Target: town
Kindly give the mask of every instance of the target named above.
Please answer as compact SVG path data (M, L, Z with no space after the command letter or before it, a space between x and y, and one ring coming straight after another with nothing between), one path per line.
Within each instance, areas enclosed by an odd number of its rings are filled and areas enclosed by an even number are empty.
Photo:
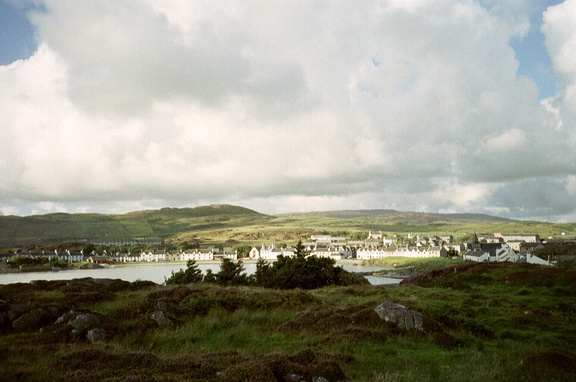
M465 261L484 262L522 262L546 265L554 264L554 259L543 259L531 253L535 250L572 244L576 243L575 239L552 239L542 240L538 234L503 234L499 233L487 234L472 234L470 240L457 243L452 235L396 235L388 236L379 231L370 231L365 240L349 240L344 237L336 237L329 235L319 235L313 236L301 243L309 256L326 257L336 260L354 259L359 260L373 260L391 257L428 258L438 257L451 258L458 258ZM217 261L224 258L234 260L255 260L262 259L273 262L280 256L291 257L296 256L294 247L284 244L278 245L272 244L256 246L244 246L240 252L238 248L209 245L204 246L196 244L195 248L183 249L158 249L160 241L149 240L155 249L130 249L116 250L114 246L107 246L102 242L93 243L107 249L79 250L22 250L0 254L0 262L3 270L7 270L6 265L16 257L32 259L57 260L69 263L85 263L100 264L156 262ZM141 239L131 243L142 243Z

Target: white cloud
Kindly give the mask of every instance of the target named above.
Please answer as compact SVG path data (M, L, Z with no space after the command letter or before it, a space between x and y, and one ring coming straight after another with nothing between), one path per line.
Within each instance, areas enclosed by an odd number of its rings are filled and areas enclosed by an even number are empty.
M1 211L52 211L55 207L75 211L114 211L218 202L239 203L267 213L309 209L389 208L438 211L509 211L512 217L521 207L530 211L537 200L525 199L526 205L502 205L517 182L530 179L524 186L537 190L545 182L562 182L576 170L574 133L570 90L576 83L565 52L572 49L573 24L564 7L574 7L574 0L547 10L544 29L556 71L563 74L563 93L540 104L534 81L516 74L518 66L509 39L527 33L530 2L432 0L339 2L179 1L77 1L45 0L46 10L33 16L40 48L30 59L0 68L0 114L7 116L0 137L7 148L0 156L0 169L5 178L0 188ZM556 196L564 200L569 196L566 190Z

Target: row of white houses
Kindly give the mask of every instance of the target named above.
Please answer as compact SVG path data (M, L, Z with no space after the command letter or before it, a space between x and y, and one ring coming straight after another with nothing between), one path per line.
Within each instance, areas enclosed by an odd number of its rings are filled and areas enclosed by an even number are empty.
M73 262L109 263L118 262L124 263L129 262L140 262L183 261L194 260L198 261L217 260L224 258L228 258L233 260L237 260L237 252L230 249L226 249L222 251L212 248L207 249L198 249L179 251L165 251L161 250L151 251L145 251L138 253L105 253L107 252L85 254L81 251L77 252L67 250L65 251L46 251L31 253L27 252L23 252L0 254L0 260L9 261L15 256L22 256L32 258L39 258L43 257L49 259L57 258L64 261Z
M356 258L363 260L378 259L388 257L393 257L397 256L417 258L442 257L447 257L448 251L445 246L427 246L429 247L410 245L404 246L393 246L369 248L359 248L356 252Z

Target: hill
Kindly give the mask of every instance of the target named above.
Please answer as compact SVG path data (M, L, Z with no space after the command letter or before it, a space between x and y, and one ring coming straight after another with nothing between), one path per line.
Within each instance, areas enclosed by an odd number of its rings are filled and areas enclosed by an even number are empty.
M211 205L192 208L163 208L159 210L149 210L132 212L124 214L77 214L57 213L42 215L21 217L15 216L0 216L0 246L4 247L27 246L35 244L43 244L63 241L98 240L103 241L126 240L140 237L158 237L162 240L183 232L249 225L266 219L267 216L246 208L228 205Z
M195 242L233 245L246 244L294 243L311 235L326 234L361 239L370 231L381 231L387 235L412 233L425 234L450 234L456 237L476 232L496 232L509 233L513 232L536 233L543 237L566 235L571 236L576 235L576 223L561 224L514 220L480 214L444 214L385 210L349 210L266 215L244 207L229 205L211 205L192 208L164 208L157 210L136 211L124 214L77 214L57 213L24 217L12 216L0 216L0 248L29 247L35 245L84 240L93 241L113 241L147 237L155 237L170 243Z

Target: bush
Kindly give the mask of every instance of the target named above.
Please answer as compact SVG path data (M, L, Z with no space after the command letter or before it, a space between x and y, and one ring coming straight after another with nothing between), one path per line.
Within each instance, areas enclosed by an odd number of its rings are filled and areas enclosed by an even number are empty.
M220 285L226 286L249 285L251 282L251 278L247 274L242 272L245 270L242 260L235 262L231 260L223 257L220 267L220 271L215 275L216 283Z
M181 269L177 272L172 271L171 277L165 280L166 285L177 285L202 282L203 278L202 273L194 260L189 260L187 263L187 269L183 270Z
M271 264L267 263L262 259L258 261L255 276L255 281L258 286L270 288L287 289L314 289L332 285L343 285L366 284L369 282L363 277L356 277L356 275L346 271L341 267L335 265L335 260L330 258L321 258L314 256L298 256L291 258L280 255L277 260Z

